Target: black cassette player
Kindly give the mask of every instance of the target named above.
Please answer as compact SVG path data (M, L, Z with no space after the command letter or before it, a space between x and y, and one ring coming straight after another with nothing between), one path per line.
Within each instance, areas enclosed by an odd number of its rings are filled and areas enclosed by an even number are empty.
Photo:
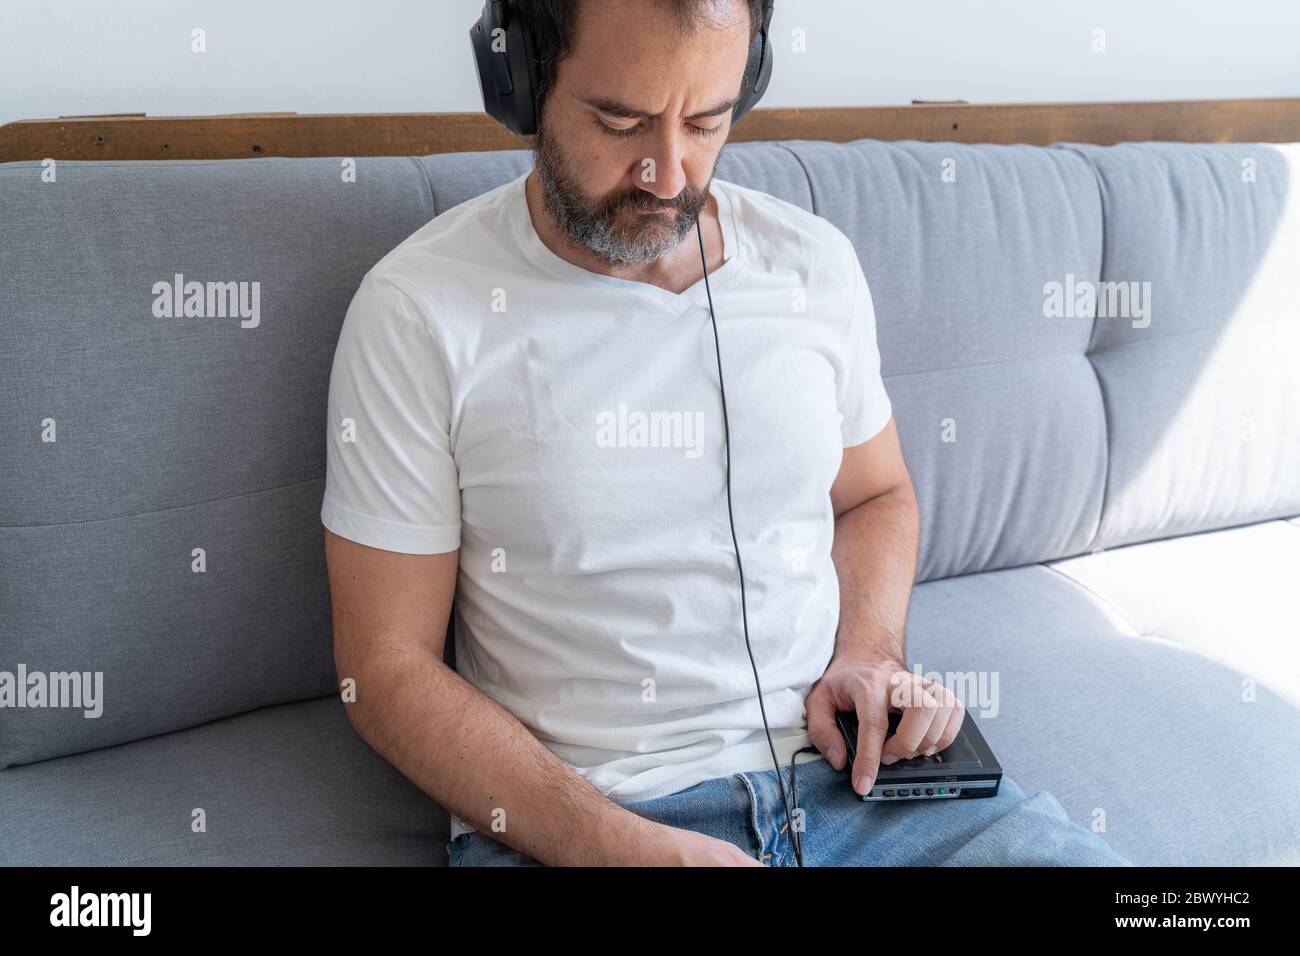
M865 801L926 800L989 797L997 794L1003 772L978 728L972 715L967 711L958 735L948 747L929 757L922 756L900 760L890 765L881 765L871 790L860 798ZM838 711L835 717L846 742L848 756L845 771L850 771L857 752L858 720L853 711ZM890 712L887 739L896 732L902 714Z

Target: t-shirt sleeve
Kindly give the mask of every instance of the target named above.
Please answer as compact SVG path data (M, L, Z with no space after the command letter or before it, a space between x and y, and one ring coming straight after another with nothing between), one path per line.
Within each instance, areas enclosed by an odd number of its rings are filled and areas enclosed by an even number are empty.
M855 251L851 251L854 286L847 342L850 353L845 362L847 373L839 384L837 396L842 417L842 445L847 448L860 444L876 436L892 418L892 406L881 376L874 308L870 290Z
M451 393L442 346L410 297L394 281L368 272L350 303L335 351L329 385L326 483L320 519L328 530L362 544L389 551L418 554L442 553L458 549L460 542L460 498L458 473L451 446Z

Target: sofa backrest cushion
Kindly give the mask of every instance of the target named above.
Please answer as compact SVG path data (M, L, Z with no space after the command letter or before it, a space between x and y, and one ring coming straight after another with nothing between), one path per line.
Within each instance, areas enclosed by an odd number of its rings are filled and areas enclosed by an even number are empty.
M1108 437L1105 504L1092 548L1104 548L1289 516L1300 512L1300 145L1146 143L1111 147L1071 146L1095 167L1105 233L1102 278L1119 297L1147 285L1150 318L1096 318L1087 350L1106 411Z
M917 577L921 581L1077 553L1088 546L1102 505L1106 449L1105 412L1087 356L1090 320L1050 321L1041 316L1045 281L1070 274L1096 282L1102 263L1102 218L1094 177L1088 162L1067 151L1023 146L864 141L843 146L819 142L791 143L813 186L813 210L836 224L856 243L872 291L884 379L921 509L921 551Z
M335 688L319 508L323 491L325 406L334 342L349 300L369 266L433 215L428 182L411 158L361 159L355 183L344 180L339 159L58 163L54 182L43 182L39 163L0 165L0 671L102 673L102 716L88 718L81 708L0 708L0 766L24 763L170 731L267 705L322 696ZM156 283L174 284L179 273L183 282L244 282L249 316L156 318Z

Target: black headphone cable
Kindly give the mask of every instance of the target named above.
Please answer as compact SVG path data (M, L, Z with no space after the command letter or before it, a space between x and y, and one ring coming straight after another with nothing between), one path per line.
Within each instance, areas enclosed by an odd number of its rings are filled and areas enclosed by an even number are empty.
M718 334L708 278L708 268L700 223L697 216L696 224L709 309L714 338L724 425L724 440L726 467L726 490L729 521L739 576L744 637L758 694L758 701L782 802L785 812L790 841L794 848L798 867L803 867L802 842L793 825L793 813L785 788L768 723L763 702L763 694L748 632L745 585L742 565L734 523L730 478L731 472L729 429ZM799 752L816 748L803 748L791 757L791 773L793 790L795 758Z

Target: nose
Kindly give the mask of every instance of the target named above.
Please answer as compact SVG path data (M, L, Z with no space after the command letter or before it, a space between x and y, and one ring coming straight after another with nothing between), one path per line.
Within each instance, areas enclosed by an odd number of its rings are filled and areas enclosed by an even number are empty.
M636 178L641 188L654 195L665 205L678 197L688 181L684 166L687 150L683 139L688 133L665 124L654 137L652 149L642 160Z

